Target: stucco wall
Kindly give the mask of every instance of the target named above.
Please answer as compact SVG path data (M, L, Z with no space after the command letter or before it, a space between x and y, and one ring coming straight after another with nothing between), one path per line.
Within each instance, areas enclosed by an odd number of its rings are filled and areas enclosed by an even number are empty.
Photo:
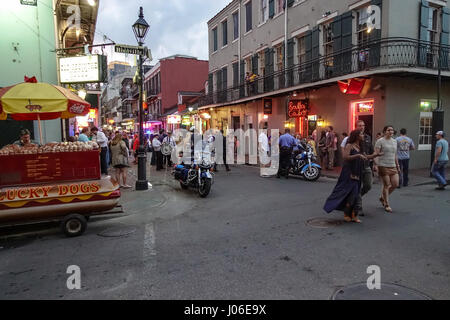
M55 32L52 0L39 0L37 7L31 6L21 5L19 1L9 1L2 1L2 7L0 11L0 28L1 32L0 41L0 87L8 86L25 81L23 76L36 76L39 82L57 83L56 53L51 51L55 50ZM43 121L43 136L46 141L61 141L60 120L53 120L51 121ZM36 139L38 136L37 123L34 124ZM7 128L7 124L0 122L0 128Z

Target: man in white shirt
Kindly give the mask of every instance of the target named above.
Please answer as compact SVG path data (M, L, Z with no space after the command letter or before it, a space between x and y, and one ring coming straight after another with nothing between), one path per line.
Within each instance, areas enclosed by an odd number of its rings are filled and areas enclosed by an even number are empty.
M173 150L176 148L176 144L171 131L168 131L167 133L168 135L163 139L162 144L166 144L171 146L172 147L171 150ZM171 155L172 154L168 154L170 155L164 156L163 160L164 165L172 166Z
M261 176L264 177L268 177L270 176L267 171L263 168L266 168L270 166L270 164L271 160L269 156L270 149L269 140L267 134L267 130L268 126L266 122L262 127L263 130L260 130L260 133L258 138L259 146L259 150L261 169Z
M107 160L108 144L108 140L104 133L100 131L97 127L92 127L91 131L93 135L92 141L96 142L99 146L101 149L100 157L101 169L101 173L105 175L108 175Z
M161 145L162 145L159 139L159 135L157 134L156 134L153 139L152 142L153 152L155 153L156 159L156 170L159 171L162 169L163 169L163 156L161 150Z

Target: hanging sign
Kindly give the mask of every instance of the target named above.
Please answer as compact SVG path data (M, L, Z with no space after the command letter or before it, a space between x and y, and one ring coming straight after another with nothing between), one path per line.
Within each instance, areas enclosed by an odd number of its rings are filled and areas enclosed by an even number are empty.
M177 124L181 123L181 116L179 115L169 115L167 119L168 124Z
M307 117L309 109L309 101L307 100L291 100L289 103L288 110L288 114L289 118L296 118L300 117L304 118Z

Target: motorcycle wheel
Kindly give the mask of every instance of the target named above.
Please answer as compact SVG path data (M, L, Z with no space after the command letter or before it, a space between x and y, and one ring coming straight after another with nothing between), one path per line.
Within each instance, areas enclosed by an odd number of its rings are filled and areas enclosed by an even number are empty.
M318 180L321 174L321 170L319 168L315 167L310 167L309 169L305 171L304 176L307 181L311 181L312 182Z
M184 190L188 189L189 187L183 184L184 183L180 181L180 187Z
M199 187L198 191L200 196L200 197L204 198L208 196L210 192L211 188L211 179L203 179L203 185Z

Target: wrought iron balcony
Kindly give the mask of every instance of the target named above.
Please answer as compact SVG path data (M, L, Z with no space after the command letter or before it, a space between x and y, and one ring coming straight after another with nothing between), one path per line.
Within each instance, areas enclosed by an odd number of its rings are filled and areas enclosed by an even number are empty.
M318 82L360 73L365 76L369 76L372 71L412 68L433 70L437 70L440 66L443 71L450 71L450 47L429 42L425 42L407 38L387 38L335 52L333 54L283 69L245 83L219 91L215 91L201 97L199 101L199 106L230 103L253 96L269 95L277 91L301 86L310 84L312 86Z

